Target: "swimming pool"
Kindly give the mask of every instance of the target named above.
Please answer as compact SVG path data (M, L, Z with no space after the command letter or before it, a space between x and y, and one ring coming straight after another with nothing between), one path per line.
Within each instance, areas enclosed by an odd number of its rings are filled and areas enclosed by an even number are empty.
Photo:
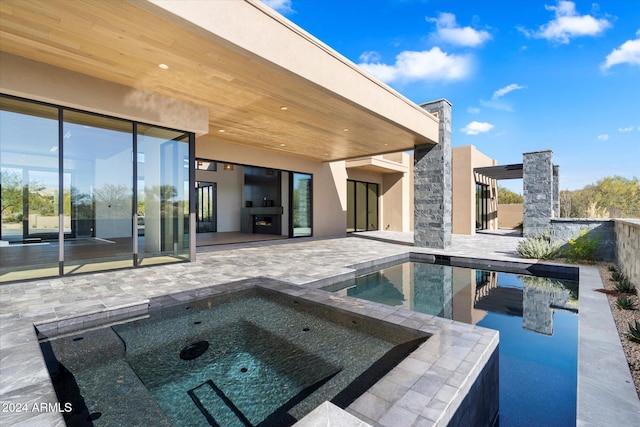
M534 425L575 426L576 417L578 296L578 283L574 281L500 272L477 268L473 269L425 262L404 262L324 288L342 295L360 298L410 310L498 330L500 334L500 422L501 426L522 425Z
M328 399L342 408L346 407L428 338L429 334L324 306L293 296L255 287L200 300L152 310L147 318L43 341L41 345L60 402L70 402L74 410L64 416L69 425L146 425L169 426L220 425L224 426L271 425L290 425Z

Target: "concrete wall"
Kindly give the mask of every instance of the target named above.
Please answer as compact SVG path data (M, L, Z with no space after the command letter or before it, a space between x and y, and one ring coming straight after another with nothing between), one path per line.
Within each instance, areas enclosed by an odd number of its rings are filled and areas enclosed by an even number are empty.
M523 204L498 204L498 228L505 229L513 229L519 226L523 221Z
M634 219L629 220L615 220L614 225L616 240L616 261L619 268L630 280L635 286L639 295L640 293L640 220Z
M594 260L607 261L615 261L616 237L614 227L614 222L611 220L589 219L551 219L550 223L551 241L556 244L560 244L563 250L567 248L569 240L579 236L582 229L587 231L586 238L599 238L599 242L594 255Z

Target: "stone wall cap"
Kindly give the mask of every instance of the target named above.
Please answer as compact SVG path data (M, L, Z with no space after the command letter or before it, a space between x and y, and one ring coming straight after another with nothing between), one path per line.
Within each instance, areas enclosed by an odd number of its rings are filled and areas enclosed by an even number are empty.
M546 149L544 150L540 150L527 152L523 152L523 155L530 154L544 153L549 152L553 153L552 152L554 151L550 149Z

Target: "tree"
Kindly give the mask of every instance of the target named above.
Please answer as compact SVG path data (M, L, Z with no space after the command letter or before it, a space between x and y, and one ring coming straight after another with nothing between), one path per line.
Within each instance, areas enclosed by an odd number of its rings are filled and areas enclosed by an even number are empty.
M520 204L524 202L523 196L519 194L505 188L498 187L498 204Z
M579 190L572 191L564 190L560 193L561 206L563 217L584 218L629 217L640 218L640 182L639 178L628 179L618 176L604 178Z

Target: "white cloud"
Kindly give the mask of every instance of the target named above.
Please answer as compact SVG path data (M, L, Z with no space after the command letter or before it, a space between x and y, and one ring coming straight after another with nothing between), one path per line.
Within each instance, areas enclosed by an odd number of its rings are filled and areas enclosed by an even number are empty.
M291 6L291 0L262 0L266 5L277 11L282 14L294 13L294 11Z
M493 101L515 90L523 89L526 87L515 83L504 87L495 91L492 97Z
M473 114L479 114L481 110L480 108L476 107L470 107L467 109L468 113Z
M378 62L381 60L381 56L378 52L374 51L366 51L361 54L359 58L361 62L366 63Z
M485 122L472 121L463 128L462 127L462 132L468 135L476 135L490 131L495 125Z
M601 141L607 141L609 139L609 135L607 134L602 134L597 136L597 139Z
M555 18L542 26L536 31L519 28L527 37L542 38L551 41L563 44L568 44L572 38L583 36L594 36L598 35L611 27L611 23L606 19L598 19L590 15L579 15L575 8L575 2L569 1L559 0L556 6L551 6L545 5L545 9L555 13Z
M615 49L607 56L605 61L601 66L602 69L608 69L614 65L627 63L631 65L640 65L640 30L635 33L638 37L638 38L624 42L621 46Z
M477 47L481 45L485 42L491 39L490 33L483 30L477 30L468 26L464 27L460 27L456 21L455 15L450 13L440 13L437 18L426 17L427 22L434 22L436 25L436 32L431 36L436 40L452 44L452 45L468 47Z
M634 129L633 125L628 127L624 128L619 128L618 131L623 133L632 132Z
M368 52L361 60L366 59L358 65L368 71L386 83L397 81L450 81L461 80L470 75L472 68L471 56L465 55L448 54L436 47L426 51L404 51L397 55L395 63L391 65L384 64L379 62L367 62Z
M484 100L479 101L481 106L485 107L500 111L513 112L514 109L511 103L500 100L493 99L488 101Z

